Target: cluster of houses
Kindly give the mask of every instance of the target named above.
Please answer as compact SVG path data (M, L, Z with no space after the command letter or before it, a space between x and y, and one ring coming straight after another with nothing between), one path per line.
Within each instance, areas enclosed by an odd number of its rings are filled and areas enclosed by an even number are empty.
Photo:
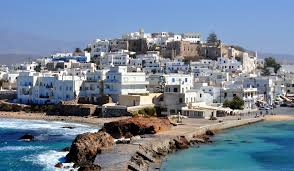
M257 108L257 102L271 105L280 98L294 93L294 81L293 74L280 70L278 74L272 73L268 77L261 76L261 72L258 68L263 67L263 60L259 59L255 53L238 50L232 46L226 45L219 41L214 43L202 42L200 33L188 33L176 34L168 32L145 33L142 29L138 32L126 33L119 39L102 40L98 39L88 45L84 52L64 53L57 53L45 58L41 58L29 63L11 66L0 66L1 89L16 89L17 97L16 102L27 104L56 104L62 101L69 101L79 99L85 103L100 104L102 96L111 98L107 105L130 108L155 106L159 108L162 114L169 115L180 113L187 116L205 118L232 111L227 108L221 106L225 100L232 100L236 95L244 100L244 109L249 111Z

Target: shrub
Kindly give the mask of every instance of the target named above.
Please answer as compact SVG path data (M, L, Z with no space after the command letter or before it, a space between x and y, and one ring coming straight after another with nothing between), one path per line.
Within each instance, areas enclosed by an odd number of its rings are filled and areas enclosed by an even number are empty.
M145 110L144 109L140 109L138 112L138 114L145 114Z
M238 109L242 110L244 106L244 99L243 101L240 97L236 96L235 96L232 101L226 100L223 102L223 107L228 107L234 110L237 109Z
M155 116L156 114L155 108L150 108L152 107L148 108L145 108L144 110L146 115L151 116Z

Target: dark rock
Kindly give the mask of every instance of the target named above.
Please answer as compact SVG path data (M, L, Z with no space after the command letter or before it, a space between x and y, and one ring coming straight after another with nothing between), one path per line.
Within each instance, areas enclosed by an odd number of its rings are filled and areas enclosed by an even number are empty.
M111 147L114 143L114 139L108 134L106 132L100 131L99 132L93 133L86 133L78 135L75 139L72 144L69 152L66 157L66 161L68 162L72 162L80 166L88 165L93 163L97 154L101 153L101 149L107 148Z
M101 167L93 164L90 164L82 166L77 170L80 171L100 171L101 169Z
M70 126L63 126L62 128L70 129L74 129L76 127Z
M192 138L194 139L190 140L190 143L193 144L203 144L207 142L203 139L199 138Z
M158 132L168 130L171 128L171 124L167 118L149 117L131 117L133 118L125 119L108 123L105 123L102 129L103 130L108 133L113 137L117 139L124 137L130 137L138 135L150 134L154 134Z
M129 132L126 132L125 137L125 138L129 138L133 137L133 134Z
M63 164L62 163L59 163L55 164L55 167L58 168L62 168L63 166Z
M212 143L211 139L210 141L210 136L209 136L205 134L201 135L193 136L193 138L197 140L197 139L200 140L200 139L204 140L204 143Z
M26 134L22 136L18 139L21 140L26 141L30 141L34 140L34 136L30 134Z
M130 140L118 140L117 139L116 144L130 144Z
M206 133L206 135L210 136L214 136L215 134L213 131L209 130L207 130Z
M190 143L189 142L185 137L186 136L181 136L179 137L175 139L174 138L176 148L179 149L184 149L189 148Z
M60 150L62 152L69 152L70 151L70 147L66 147Z

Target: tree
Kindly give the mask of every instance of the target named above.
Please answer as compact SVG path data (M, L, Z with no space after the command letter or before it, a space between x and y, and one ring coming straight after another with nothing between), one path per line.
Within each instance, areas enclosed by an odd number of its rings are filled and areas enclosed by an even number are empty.
M88 47L84 49L84 51L91 52L91 48L89 47Z
M281 67L282 66L278 63L276 61L273 57L269 57L264 59L265 63L264 64L264 68L266 68L270 67L274 68L274 72L277 73L277 72Z
M226 99L223 103L223 107L230 107L230 101Z
M244 99L243 101L240 97L236 96L232 99L234 100L228 101L230 100L225 100L223 103L223 107L228 107L234 110L238 109L242 110L244 106Z
M212 32L212 34L211 32L207 38L207 43L213 43L211 44L218 43L218 39L216 33Z
M268 68L264 67L263 69L262 67L262 71L261 75L264 76L269 76L270 74L270 72Z
M237 96L235 96L231 102L230 108L233 109L243 109L244 105L244 100Z
M237 50L242 52L246 52L246 48L245 50L243 47L236 45L235 45L231 46L231 47Z
M75 48L75 53L81 53L82 52L80 48Z
M35 68L34 70L37 72L41 72L41 64L38 64Z

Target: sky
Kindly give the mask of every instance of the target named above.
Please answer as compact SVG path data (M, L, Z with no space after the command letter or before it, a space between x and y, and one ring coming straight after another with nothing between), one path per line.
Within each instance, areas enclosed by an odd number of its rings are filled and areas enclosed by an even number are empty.
M50 46L43 41L50 42L56 46L64 46L61 42L72 43L77 43L82 46L86 46L86 42L90 42L98 38L112 38L117 37L126 32L138 31L140 28L144 28L145 32L150 32L169 31L177 33L186 32L200 32L204 41L210 32L215 32L226 43L240 45L248 49L263 52L286 54L294 54L294 48L293 44L294 36L294 0L143 0L32 0L0 0L0 35L8 35L2 42L0 36L0 53L10 48L10 50L21 49L22 44L38 44L38 40L43 42L39 45ZM8 41L10 46L6 45ZM39 46L36 51L41 48Z

